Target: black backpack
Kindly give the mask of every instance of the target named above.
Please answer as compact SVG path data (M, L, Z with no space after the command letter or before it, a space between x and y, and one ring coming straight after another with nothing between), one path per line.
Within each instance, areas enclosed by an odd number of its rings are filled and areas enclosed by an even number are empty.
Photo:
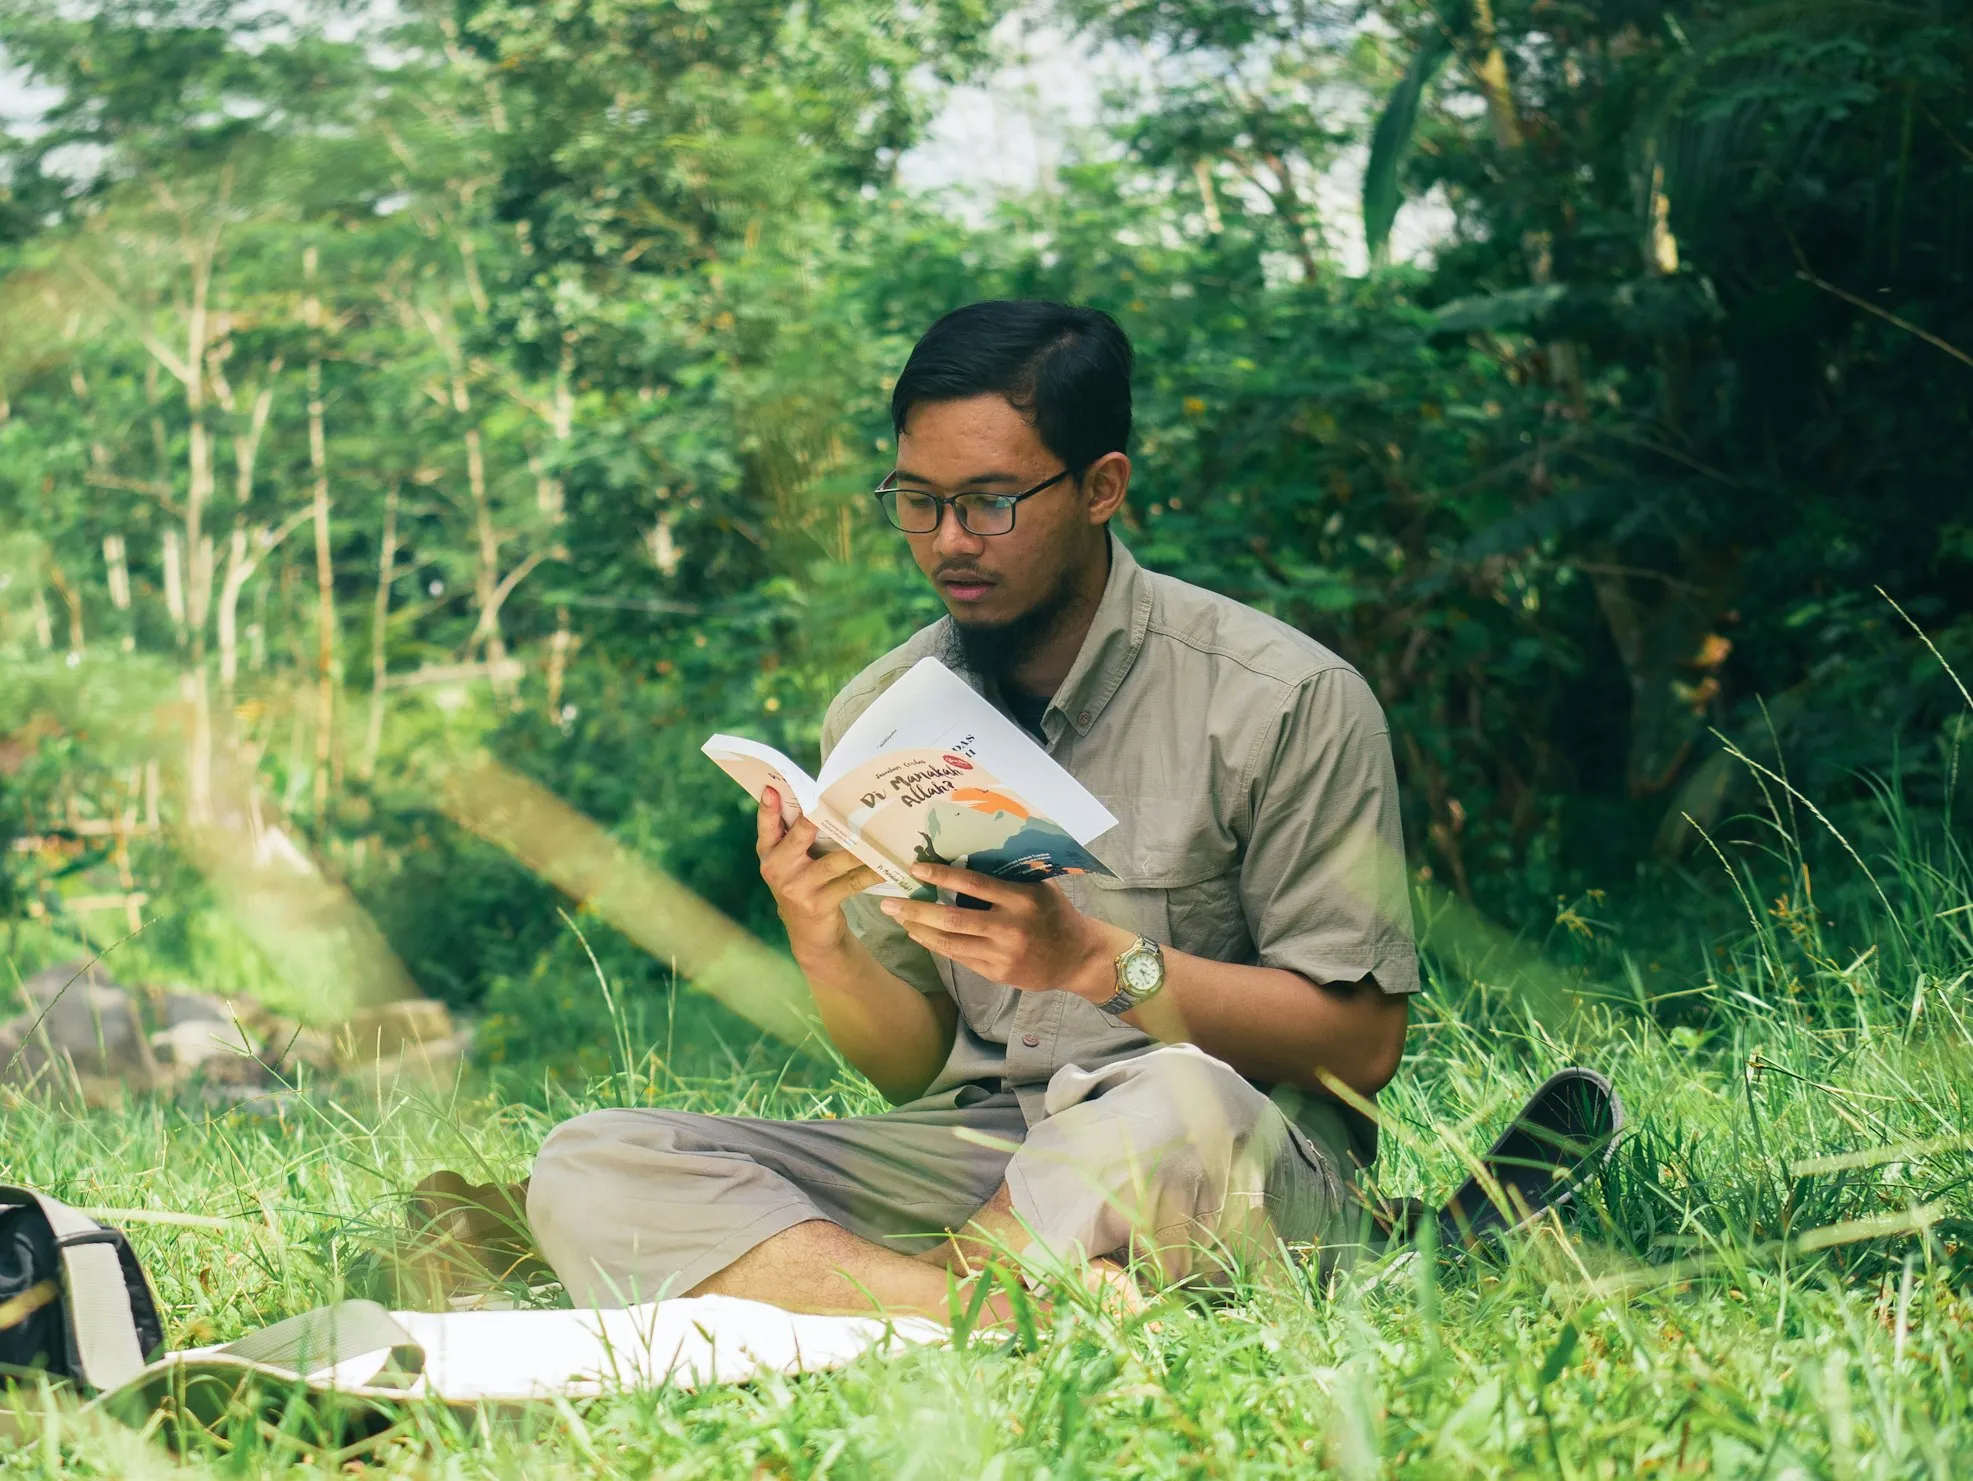
M136 1376L165 1345L154 1296L138 1260L121 1232L101 1225L56 1200L20 1187L0 1185L0 1389L47 1378L70 1383L86 1395L117 1389Z

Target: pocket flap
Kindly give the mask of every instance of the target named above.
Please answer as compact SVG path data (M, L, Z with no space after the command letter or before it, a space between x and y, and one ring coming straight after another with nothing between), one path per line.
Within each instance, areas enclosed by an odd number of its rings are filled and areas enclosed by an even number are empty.
M1096 887L1107 890L1152 889L1171 890L1189 887L1223 875L1237 867L1238 849L1232 838L1222 838L1197 801L1145 796L1098 798L1120 820L1119 826L1090 844L1091 850L1116 877L1092 876Z

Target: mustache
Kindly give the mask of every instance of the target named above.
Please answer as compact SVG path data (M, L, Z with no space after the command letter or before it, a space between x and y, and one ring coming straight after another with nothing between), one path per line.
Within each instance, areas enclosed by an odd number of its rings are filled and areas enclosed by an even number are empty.
M933 574L933 580L940 580L954 578L963 578L977 580L983 582L991 582L995 579L976 567L960 564L940 565Z

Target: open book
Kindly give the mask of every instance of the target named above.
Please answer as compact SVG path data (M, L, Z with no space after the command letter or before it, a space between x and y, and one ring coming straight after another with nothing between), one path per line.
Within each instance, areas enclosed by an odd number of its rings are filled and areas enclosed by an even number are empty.
M1117 819L1029 736L938 660L926 657L874 701L842 737L815 779L772 746L725 734L714 734L701 749L757 800L769 786L780 795L785 822L806 814L826 842L852 851L883 878L871 893L929 898L936 893L908 873L917 862L944 863L1004 879L1034 881L1065 874L1110 874L1084 846L1116 824Z

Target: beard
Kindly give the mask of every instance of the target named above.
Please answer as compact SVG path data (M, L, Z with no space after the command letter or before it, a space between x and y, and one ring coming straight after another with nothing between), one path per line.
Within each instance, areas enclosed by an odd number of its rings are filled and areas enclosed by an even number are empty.
M953 629L962 663L973 672L997 680L1007 680L1048 642L1072 613L1077 596L1073 570L1064 568L1054 588L1030 609L1012 618L995 623L967 623L954 616Z

